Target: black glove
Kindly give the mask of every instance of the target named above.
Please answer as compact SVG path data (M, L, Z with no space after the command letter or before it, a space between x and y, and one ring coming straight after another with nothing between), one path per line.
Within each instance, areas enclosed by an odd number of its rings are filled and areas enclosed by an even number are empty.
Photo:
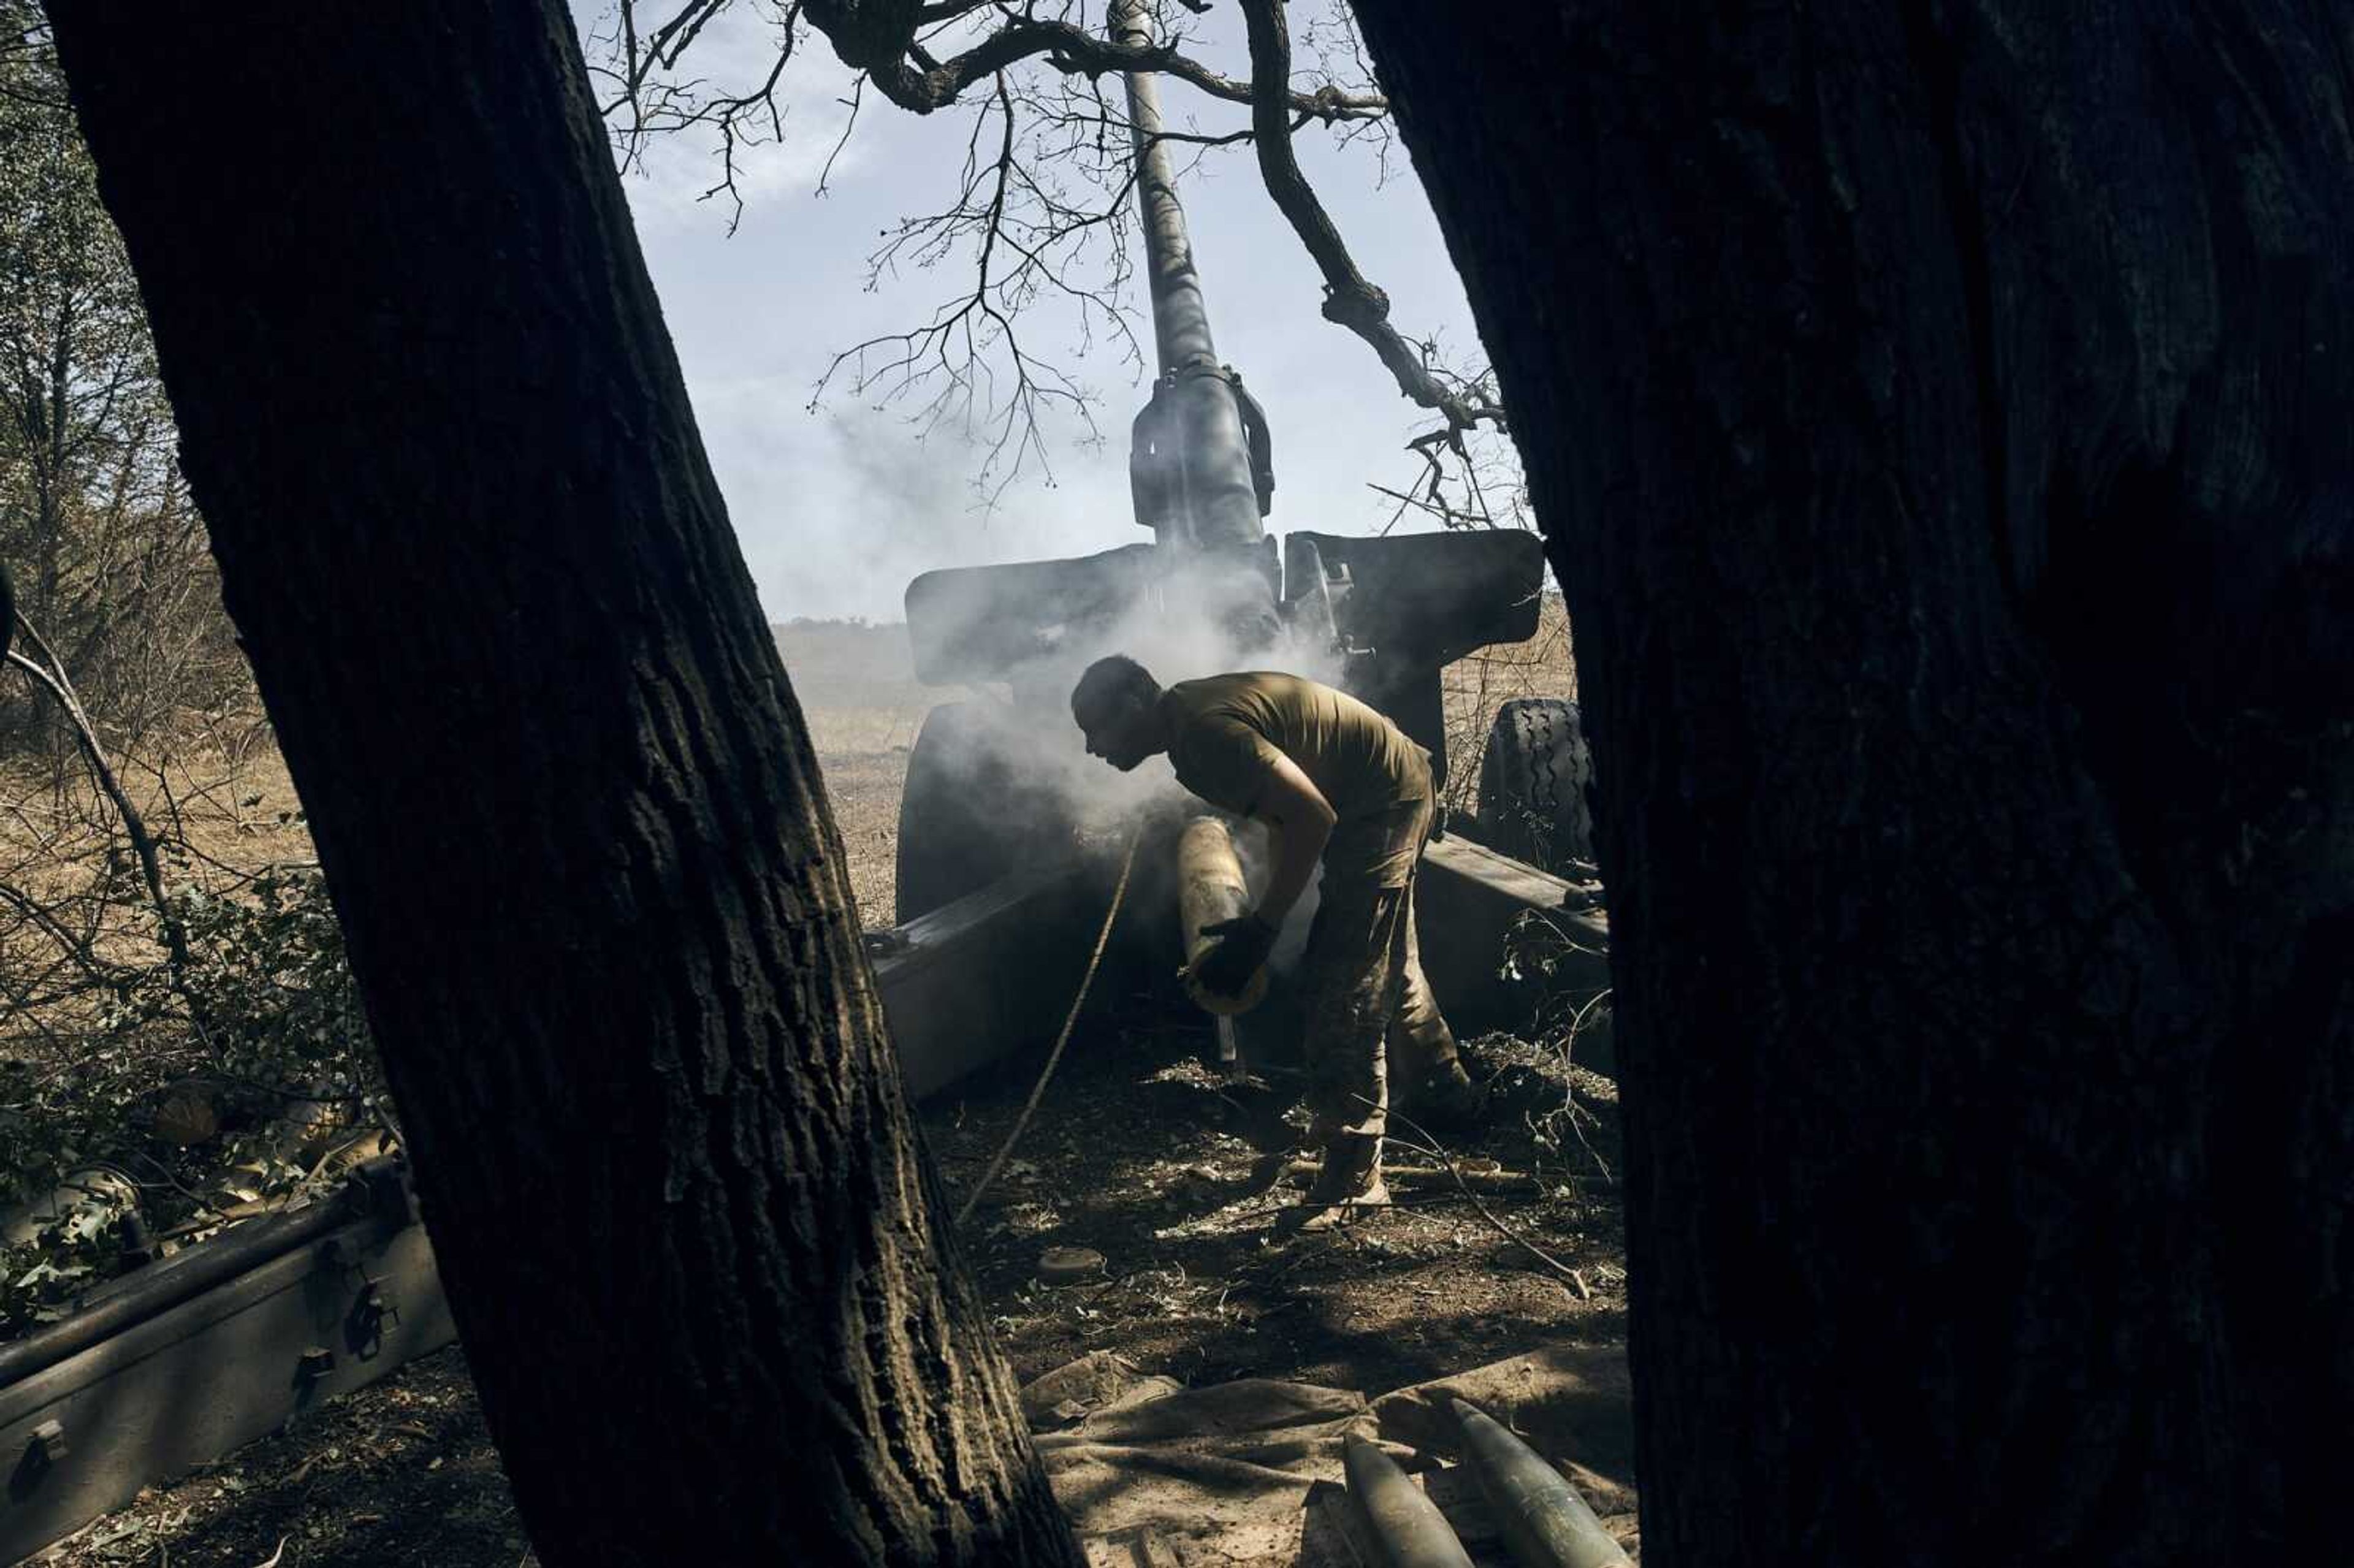
M1222 997L1239 997L1260 967L1265 963L1277 940L1278 929L1253 913L1204 926L1202 935L1218 938L1192 966L1193 978L1206 991Z

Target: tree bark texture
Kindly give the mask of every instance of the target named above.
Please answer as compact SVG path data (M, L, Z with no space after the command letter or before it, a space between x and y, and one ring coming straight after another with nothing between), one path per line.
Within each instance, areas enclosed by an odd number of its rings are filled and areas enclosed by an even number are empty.
M940 1196L906 1107L810 742L707 466L563 7L472 0L380 6L59 4L53 18L80 114L146 295L193 489L212 527L226 594L310 817L415 1156L427 1215L483 1405L542 1561L563 1564L1076 1563L1076 1546L1033 1457L1007 1373L937 1213Z
M1837 2L1803 7L1593 0L1448 11L1363 0L1356 8L1491 348L1576 633L1613 916L1646 1561L1656 1565L2321 1562L2346 1554L2333 1518L2354 1428L2354 11L2316 4Z

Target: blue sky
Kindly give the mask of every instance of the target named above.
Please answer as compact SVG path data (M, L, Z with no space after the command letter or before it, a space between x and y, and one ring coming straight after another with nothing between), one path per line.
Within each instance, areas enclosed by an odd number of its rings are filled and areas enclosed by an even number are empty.
M866 258L884 228L950 196L969 123L961 110L917 118L870 96L821 196L817 175L841 134L850 77L819 44L787 68L785 140L738 155L746 207L732 237L726 199L696 200L716 175L712 145L678 137L624 180L706 444L769 615L897 620L906 581L928 567L1086 554L1150 537L1132 522L1125 467L1128 424L1149 389L1105 344L1084 354L1042 319L1038 343L1098 393L1102 446L1087 447L1076 424L1052 432L1053 480L1032 469L983 511L972 486L987 450L947 427L929 431L843 389L810 411L811 392L833 354L865 337L920 322L960 285L956 261L866 284ZM1270 528L1370 533L1388 520L1390 507L1365 482L1405 483L1417 468L1402 445L1418 422L1366 347L1319 316L1320 278L1263 192L1248 149L1215 154L1181 187L1221 355L1243 373L1273 427L1278 487ZM1458 360L1480 358L1463 293L1401 143L1393 144L1387 177L1368 150L1338 149L1312 128L1296 139L1305 166L1365 272L1392 295L1394 321L1411 338L1437 334ZM771 46L759 16L740 0L689 57L707 76L743 75ZM1237 129L1246 114L1171 80L1162 89L1171 121L1193 112L1205 130ZM1234 75L1245 70L1240 50L1215 36L1223 6L1199 24L1214 30L1195 51ZM591 0L577 10L585 33L599 24Z

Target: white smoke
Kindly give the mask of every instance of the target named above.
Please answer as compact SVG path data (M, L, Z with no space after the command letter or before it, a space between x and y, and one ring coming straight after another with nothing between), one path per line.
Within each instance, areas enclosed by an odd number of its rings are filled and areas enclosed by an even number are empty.
M1342 673L1341 655L1328 642L1285 634L1270 645L1244 638L1235 628L1250 618L1235 614L1235 585L1257 580L1228 576L1204 583L1182 575L1151 575L1126 607L1078 627L1061 627L1050 607L992 604L986 630L1001 634L1036 625L1051 625L1050 649L1017 673L1018 681L989 685L976 694L996 719L991 750L966 759L970 789L1007 790L1010 799L1036 794L1053 800L1056 814L1095 842L1119 842L1150 818L1174 819L1214 809L1182 789L1165 754L1152 757L1127 774L1086 753L1084 737L1067 706L1071 686L1088 663L1109 652L1137 659L1162 685L1240 671L1276 670L1338 685ZM1271 961L1282 971L1294 968L1304 948L1319 899L1321 869L1283 924ZM1237 822L1235 840L1253 896L1263 895L1272 866L1270 834L1263 823ZM1160 892L1161 872L1148 866L1143 885ZM932 765L956 764L943 756Z
M1067 703L1071 688L1087 666L1106 654L1125 654L1141 663L1161 685L1236 672L1273 669L1338 685L1341 673L1341 655L1331 646L1283 633L1270 644L1240 632L1255 603L1262 624L1269 605L1257 576L1196 574L1188 563L1175 572L1155 571L1140 577L1140 592L1107 613L1097 608L1078 625L1058 620L1059 607L991 601L970 611L975 626L957 629L950 645L963 645L970 633L1031 641L1038 653L988 687L1001 720L1003 745L992 762L1012 765L1023 785L1055 794L1076 821L1101 831L1132 820L1140 811L1187 801L1165 756L1150 758L1132 774L1121 773L1088 755ZM1024 629L1040 629L1034 639L1023 639Z

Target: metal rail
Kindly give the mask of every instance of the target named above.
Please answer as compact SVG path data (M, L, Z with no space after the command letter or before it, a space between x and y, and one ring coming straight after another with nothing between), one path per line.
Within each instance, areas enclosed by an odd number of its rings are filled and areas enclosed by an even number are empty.
M7 1469L6 1499L0 1502L0 1560L18 1560L135 1497L141 1489L221 1455L452 1340L455 1331L400 1163L387 1159L359 1168L336 1196L297 1213L245 1224L91 1292L86 1309L0 1351L0 1466Z
M345 1225L366 1210L355 1209L347 1191L299 1211L257 1219L96 1288L81 1297L80 1311L0 1348L0 1391L5 1391L105 1338L126 1330L221 1283Z

